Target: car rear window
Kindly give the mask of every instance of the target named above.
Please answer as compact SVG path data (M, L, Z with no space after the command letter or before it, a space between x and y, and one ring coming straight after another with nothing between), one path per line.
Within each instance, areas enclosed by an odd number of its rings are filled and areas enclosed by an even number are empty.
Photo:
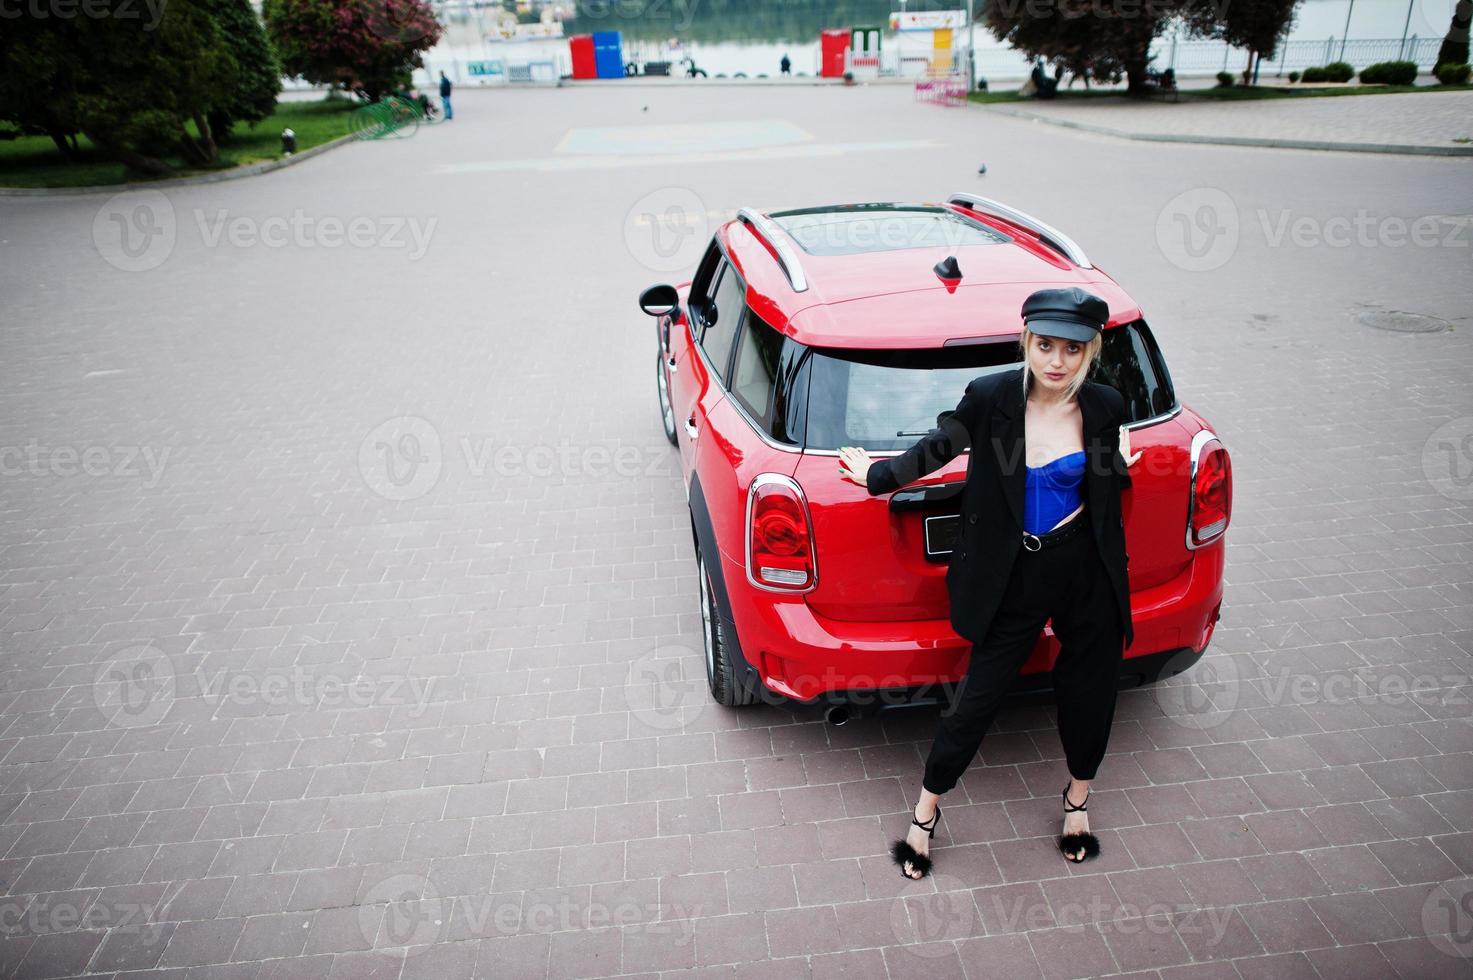
M870 451L903 451L940 424L937 416L955 409L971 380L982 375L1011 370L1022 360L1016 336L999 342L961 345L926 350L811 349L805 449L835 450L842 446L858 446ZM1158 350L1142 320L1107 330L1101 356L1089 378L1116 388L1125 396L1130 421L1138 421L1169 411L1176 402Z
M857 205L839 208L815 208L772 213L768 216L786 231L810 255L839 256L907 248L940 247L1003 243L1011 240L1002 234L962 217L950 209L923 205Z

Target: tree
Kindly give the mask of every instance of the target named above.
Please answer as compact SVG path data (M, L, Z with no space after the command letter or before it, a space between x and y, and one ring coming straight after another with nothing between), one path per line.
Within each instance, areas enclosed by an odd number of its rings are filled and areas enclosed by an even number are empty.
M1005 41L1032 58L1045 58L1083 80L1115 82L1124 74L1131 92L1144 90L1151 42L1161 33L1175 8L1174 0L1118 0L1113 5L1081 0L999 0L986 6L982 17L988 29L1001 41Z
M1250 83L1254 59L1274 58L1280 40L1286 35L1294 19L1298 0L1237 0L1231 3L1224 0L1186 0L1180 12L1184 26L1195 36L1222 40L1234 47L1245 48L1249 51L1248 68L1245 72L1245 83Z
M284 70L312 82L362 87L371 100L405 83L412 69L422 66L421 53L437 44L443 30L425 0L265 0L264 11L268 33L277 50Z
M55 19L48 23L38 18L16 20L0 33L0 118L12 123L24 132L50 136L65 158L74 158L77 150L74 104L75 76L82 66L75 50L76 36L70 25Z
M18 123L24 130L48 132L64 153L76 148L75 134L82 133L101 149L138 172L158 174L173 170L163 157L177 151L197 166L214 162L218 152L208 117L212 110L229 102L238 77L238 67L229 45L201 0L169 0L155 23L144 23L138 12L142 5L119 6L107 17L34 16L14 18L0 37L0 117Z
M281 68L267 39L263 23L249 0L204 0L217 26L221 29L234 57L239 73L228 102L211 110L208 120L216 140L226 138L236 122L255 123L269 116L274 110L281 87Z
M1473 20L1473 0L1459 0L1454 9L1449 29L1440 47L1435 64L1440 66L1445 63L1464 64L1469 62L1470 42L1470 20Z
M992 34L1033 58L1045 58L1082 79L1115 82L1125 75L1130 94L1146 92L1150 45L1172 21L1178 21L1190 36L1218 38L1271 58L1286 26L1291 22L1298 0L998 0L987 5L981 17Z

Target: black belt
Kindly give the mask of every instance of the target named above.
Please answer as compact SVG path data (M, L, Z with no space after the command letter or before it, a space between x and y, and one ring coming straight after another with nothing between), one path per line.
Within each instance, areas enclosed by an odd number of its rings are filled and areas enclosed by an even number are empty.
M1086 528L1089 522L1087 508L1065 525L1040 535L1035 535L1025 531L1023 535L1023 546L1026 550L1034 552L1060 544L1076 536Z

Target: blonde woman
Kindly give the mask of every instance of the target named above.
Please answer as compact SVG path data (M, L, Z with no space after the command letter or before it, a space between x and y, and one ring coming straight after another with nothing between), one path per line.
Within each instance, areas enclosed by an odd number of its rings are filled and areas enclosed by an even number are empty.
M1050 619L1061 647L1051 675L1069 778L1063 792L1064 821L1059 845L1066 859L1078 863L1099 853L1099 841L1089 830L1086 801L1109 740L1122 652L1133 640L1121 501L1129 467L1141 454L1130 455L1124 397L1109 386L1085 380L1102 349L1109 308L1101 298L1076 287L1035 291L1023 304L1022 366L973 380L953 413L914 447L893 458L871 460L863 448L842 447L839 455L841 475L874 494L889 493L942 466L969 445L973 447L962 497L960 535L946 575L954 630L974 643L965 676L944 712L930 751L907 838L893 842L891 855L907 877L921 879L932 869L928 846L940 818L940 797L953 788L976 754L1009 685L1034 648L1044 626Z

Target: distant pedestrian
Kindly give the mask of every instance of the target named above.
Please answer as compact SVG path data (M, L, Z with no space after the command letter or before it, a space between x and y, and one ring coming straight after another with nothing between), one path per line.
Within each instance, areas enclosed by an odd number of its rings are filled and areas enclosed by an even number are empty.
M787 53L784 53L780 62L780 71L782 75L791 75L791 61Z
M445 121L453 118L453 113L451 103L452 84L443 70L440 73L439 93L441 98Z

